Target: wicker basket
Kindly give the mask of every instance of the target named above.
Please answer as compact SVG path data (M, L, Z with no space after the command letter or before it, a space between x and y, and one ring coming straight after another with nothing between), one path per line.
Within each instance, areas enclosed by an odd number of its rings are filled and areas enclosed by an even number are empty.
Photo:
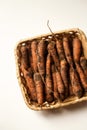
M30 41L30 42L34 39L40 40L38 39L44 38L48 39L53 36L51 35L53 34L46 34L44 35L38 36L36 37L23 40L17 43L17 45L15 49L15 54L16 66L17 74L17 78L19 82L20 87L23 95L24 100L28 107L34 110L42 110L53 109L65 106L72 104L76 104L75 103L87 100L87 95L86 93L83 97L79 98L75 97L76 96L72 97L66 99L62 102L55 102L55 101L51 103L48 103L46 102L42 105L41 106L34 102L30 101L29 95L28 95L26 86L25 81L20 69L20 49L21 45L28 41ZM75 34L76 32L78 36L82 42L82 45L85 58L87 59L87 40L85 35L84 32L77 28L73 29L65 30L58 32L53 33L56 35L57 35L65 33L70 33L70 34L75 32Z

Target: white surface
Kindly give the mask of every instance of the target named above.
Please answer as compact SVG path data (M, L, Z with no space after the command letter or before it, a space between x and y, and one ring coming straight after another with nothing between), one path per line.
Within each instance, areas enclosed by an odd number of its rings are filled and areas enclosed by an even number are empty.
M58 111L50 112L36 112L29 109L27 107L24 102L16 77L15 67L14 52L14 47L16 42L23 38L25 38L33 36L40 34L48 33L49 31L46 24L48 19L50 20L50 25L53 31L75 27L79 27L81 29L87 34L87 0L0 0L0 130L35 130L33 129L42 130L79 130L77 129L82 130L82 129L87 130L87 102L78 104L79 105L75 105L61 109L56 110Z

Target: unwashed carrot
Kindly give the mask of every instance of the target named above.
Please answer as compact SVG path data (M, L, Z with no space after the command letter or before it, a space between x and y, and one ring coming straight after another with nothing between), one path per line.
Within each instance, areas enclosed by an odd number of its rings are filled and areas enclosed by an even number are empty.
M51 70L51 58L50 54L47 55L46 66L46 84L45 89L46 99L48 102L52 102L53 100L53 87L52 83Z
M60 65L61 63L61 68L60 69L61 75L65 88L65 98L67 98L69 93L69 85L68 72L68 65L66 61L67 60L61 60Z
M56 71L56 78L58 91L60 99L63 100L65 99L65 92L64 83L63 83L61 75L59 71L57 69Z
M82 51L82 45L80 40L78 39L80 38L75 37L73 40L73 45L72 43L73 47L73 58L75 62L79 63L80 61L81 51L82 53L81 49Z
M30 42L27 46L28 51L28 55L29 67L33 68L31 69L34 70L33 67L33 60L31 50L31 44Z
M45 57L46 47L46 43L44 39L40 40L40 42L38 43L38 47L37 50L38 48L37 53L38 53L37 56L37 62L38 70L40 74L44 81L44 79L46 70L45 67Z
M69 87L69 96L73 96L74 95L73 90L73 88L70 82Z
M34 81L36 86L37 100L39 105L42 105L44 101L44 88L43 83L41 77L39 73L34 73Z
M53 59L55 66L59 69L60 69L60 65L59 60L55 47L55 43L56 42L52 41L48 44L48 51L51 55Z
M25 69L28 69L29 65L28 58L28 51L26 46L22 46L21 48L22 60L23 61L21 61L23 66L24 66Z
M57 52L59 56L60 61L65 59L64 49L63 48L63 44L61 40L56 40L56 44Z
M73 66L73 61L71 53L70 47L69 43L70 45L68 38L69 37L63 37L63 45L66 58L68 62L71 67Z
M84 87L85 92L87 92L87 78L84 73L80 65L78 64L76 64L76 68L80 78L82 85L83 89Z
M80 59L80 63L83 70L87 78L87 61L85 57L83 55Z
M46 76L46 85L45 89L46 101L51 102L53 101L53 91L52 78L50 76Z
M50 58L52 58L49 52L46 59L46 75L51 75L51 65L52 59Z
M59 95L57 85L56 74L55 65L52 65L51 70L52 70L52 74L53 86L54 99L57 100L59 99Z
M81 86L77 72L72 68L70 68L70 79L72 88L74 95L80 98L82 95L82 90Z
M32 57L33 67L34 72L37 72L38 69L37 64L37 41L33 40L35 41L32 41L31 46L31 53Z
M29 67L27 72L23 66L21 66L21 69L24 75L25 81L26 79L27 87L28 87L31 99L31 100L36 101L37 100L36 89L33 78L33 74L31 68L30 69Z

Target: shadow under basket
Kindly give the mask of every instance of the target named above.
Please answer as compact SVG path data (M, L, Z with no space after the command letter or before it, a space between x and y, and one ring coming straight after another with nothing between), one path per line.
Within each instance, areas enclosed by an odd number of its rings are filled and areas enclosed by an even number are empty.
M50 34L46 34L44 35L38 36L31 38L25 39L21 41L18 42L15 48L15 53L16 67L17 77L19 84L19 85L21 89L22 94L26 104L27 104L28 107L34 110L42 110L53 109L63 107L68 105L73 104L80 102L85 101L87 100L87 96L86 92L81 98L79 98L75 96L71 96L67 98L63 101L62 102L56 101L51 102L53 103L49 103L46 101L41 105L40 106L37 102L31 101L29 94L27 90L25 79L24 79L22 71L21 73L20 65L21 67L20 58L21 58L20 49L21 45L22 46L26 44L24 43L31 42L35 39L39 41L39 40L44 39L49 40L53 37L51 33ZM60 36L65 34L69 34L71 35L72 33L72 37L73 36L75 32L76 36L77 34L82 43L83 52L86 59L87 59L87 39L84 33L84 32L77 28L73 29L65 30L57 32L54 33L56 37L60 37Z

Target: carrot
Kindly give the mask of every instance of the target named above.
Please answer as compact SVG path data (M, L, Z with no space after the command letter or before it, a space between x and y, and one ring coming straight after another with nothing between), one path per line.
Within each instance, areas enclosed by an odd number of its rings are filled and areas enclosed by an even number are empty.
M69 84L68 73L68 66L66 60L61 60L60 65L61 63L61 68L60 69L61 75L65 88L65 97L68 97L69 91L68 93L69 88Z
M51 102L53 101L53 89L52 80L50 76L46 76L46 84L45 91L46 97L46 101Z
M70 82L69 87L69 96L73 96L74 95L73 90L73 88Z
M80 59L80 63L83 70L87 78L87 61L85 57L83 55Z
M38 43L38 47L37 50L38 48L37 53L38 53L37 56L37 62L38 70L43 80L44 80L45 74L45 70L46 72L45 67L45 56L46 48L46 44L44 39L43 39Z
M37 72L37 68L38 70L37 65L37 51L36 53L37 49L37 41L32 41L31 46L31 53L32 57L33 69L34 72Z
M76 64L76 68L80 78L82 85L83 89L84 87L85 92L87 92L87 79L80 65L78 64Z
M56 42L52 41L48 44L48 51L51 55L55 64L55 65L59 70L60 67L58 55L57 55L55 47L55 43Z
M59 56L60 61L65 59L64 48L63 50L63 45L62 41L58 40L56 40L56 44L57 52Z
M53 86L54 99L57 100L59 99L59 95L57 86L56 75L55 67L56 66L52 65L51 70L52 70L52 74Z
M45 89L46 99L48 102L52 102L53 100L53 87L52 83L51 70L51 58L50 54L47 55L46 66L46 84Z
M83 51L81 51L82 47L81 42L76 36L73 40L73 57L75 62L79 63L80 61L81 52Z
M59 96L61 100L64 100L65 96L65 90L64 86L60 72L57 70L56 71L56 77L57 85Z
M51 61L52 61L50 53L48 53L46 61L46 75L51 75Z
M44 88L43 83L41 77L39 73L34 73L34 81L36 86L37 100L39 105L42 105L44 101Z
M63 45L66 58L70 66L73 66L73 61L70 49L69 41L67 37L63 37Z
M26 79L27 87L29 88L29 92L30 94L31 100L36 101L37 99L36 90L33 78L33 76L31 68L30 69L29 67L27 72L23 66L21 66L22 71L24 75L25 81Z
M63 46L62 41L57 39L56 35L53 33L49 25L49 19L47 22L47 25L49 29L52 34L52 35L56 42L56 45L57 51L59 55L59 59L61 60L65 59L65 56ZM54 44L55 44L55 43L54 42Z
M25 69L28 69L29 65L28 58L28 51L26 47L27 46L22 46L21 48L22 60L23 61L21 61Z
M31 67L33 71L33 62L31 50L31 43L29 43L27 47L28 51L28 55L29 67Z
M77 72L72 68L70 68L70 76L71 84L74 95L80 98L82 95L82 90L81 86Z

